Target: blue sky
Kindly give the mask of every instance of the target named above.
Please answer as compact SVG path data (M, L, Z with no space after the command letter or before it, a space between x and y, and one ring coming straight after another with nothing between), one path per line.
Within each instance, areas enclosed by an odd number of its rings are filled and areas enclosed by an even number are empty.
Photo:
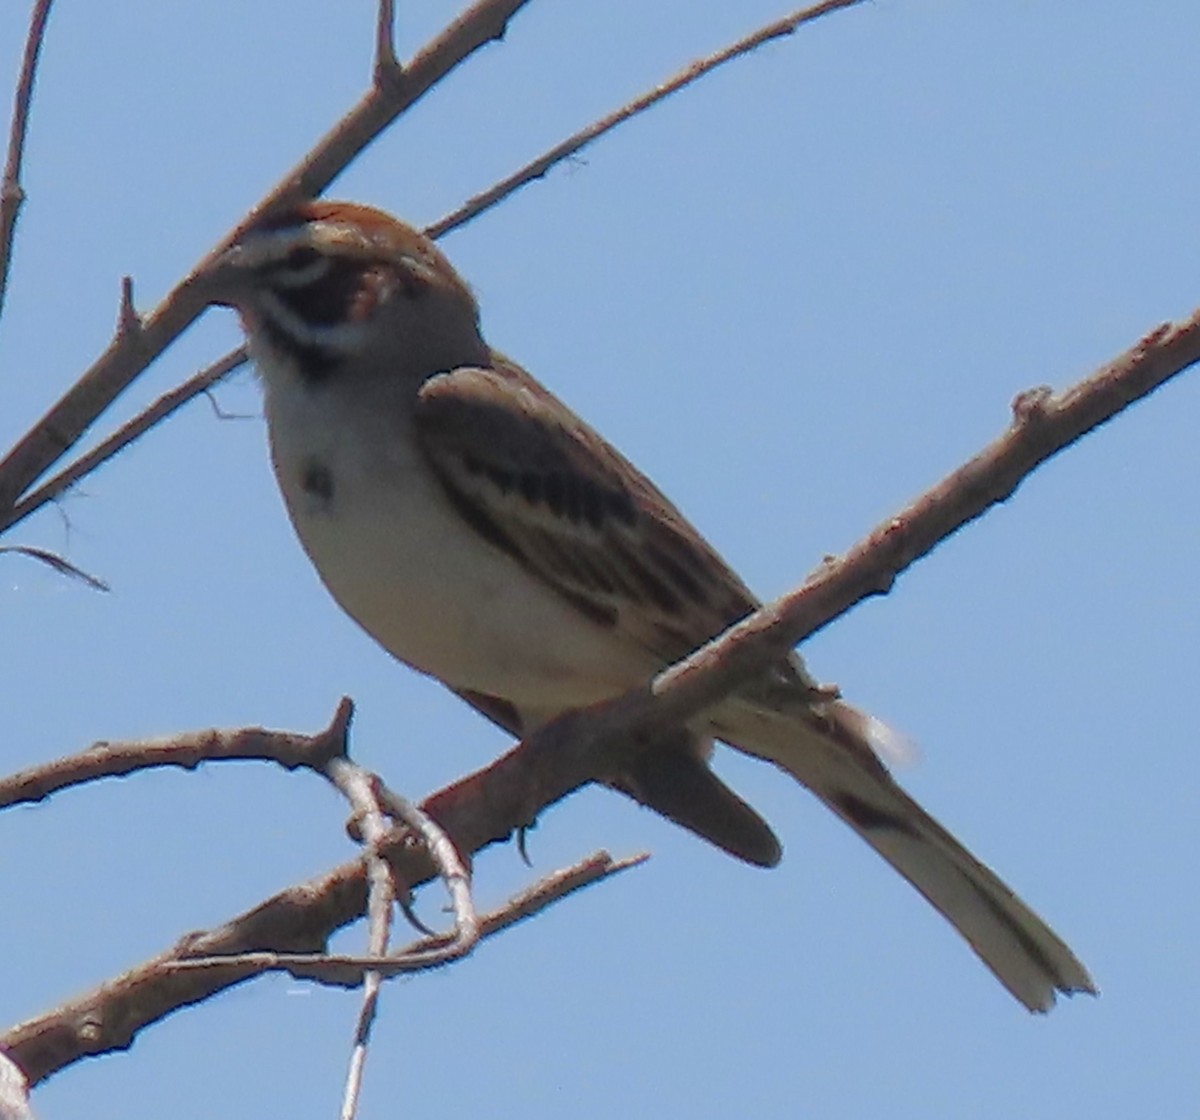
M610 793L588 790L547 814L529 842L538 873L597 849L654 851L652 862L486 945L464 966L389 987L371 1056L362 1114L553 1116L1081 1118L1190 1115L1195 1101L1200 922L1193 863L1199 842L1193 694L1200 641L1197 376L1188 374L1038 472L1011 500L804 648L812 670L919 741L923 759L901 776L907 787L1049 920L1090 966L1103 992L1034 1019L1018 1008L923 901L817 804L771 768L723 755L720 771L775 824L786 852L773 873L744 868ZM1005 426L1010 399L1033 384L1067 385L1200 300L1198 10L1192 5L877 2L806 28L658 107L442 244L480 296L486 333L639 462L765 597L780 593L959 463ZM102 596L12 556L0 557L6 772L108 739L218 726L321 727L344 692L356 698L355 754L415 798L488 761L506 744L451 696L393 663L328 600L292 536L269 473L254 377L244 372L216 395L230 421L199 400L9 539L56 549L114 586ZM149 307L355 100L369 76L372 4L212 0L207 5L61 5L52 18L27 152L25 205L0 339L0 441L9 444L109 342L122 273ZM239 764L95 785L1 817L0 1021L23 1019L350 855L339 799L315 779ZM541 3L371 148L330 191L428 223L572 130L781 10L766 2ZM357 997L269 978L153 1027L127 1053L74 1067L36 1098L42 1117L330 1116L339 1098ZM212 312L138 382L104 423L115 424L239 340L231 315ZM479 902L492 906L531 876L509 845L478 860ZM0 89L12 89L27 11L0 7ZM454 14L452 3L400 14L405 55ZM426 893L419 908L436 921L441 898Z

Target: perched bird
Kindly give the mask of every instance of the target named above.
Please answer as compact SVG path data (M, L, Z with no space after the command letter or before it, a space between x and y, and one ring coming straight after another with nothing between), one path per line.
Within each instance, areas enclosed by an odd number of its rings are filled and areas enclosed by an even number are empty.
M526 734L557 715L616 695L647 680L755 609L758 601L705 540L638 470L527 373L483 340L475 298L441 252L420 232L377 210L349 202L304 203L251 229L216 262L205 279L213 302L237 308L263 385L274 469L298 538L337 602L394 657L443 682L515 735ZM771 762L793 776L878 851L946 917L1008 990L1031 1011L1049 1010L1058 992L1096 991L1086 969L1047 925L895 783L876 752L890 735L884 725L820 689L796 655L649 750L614 785L741 859L767 867L779 861L779 844L765 821L715 776L708 765L714 739Z

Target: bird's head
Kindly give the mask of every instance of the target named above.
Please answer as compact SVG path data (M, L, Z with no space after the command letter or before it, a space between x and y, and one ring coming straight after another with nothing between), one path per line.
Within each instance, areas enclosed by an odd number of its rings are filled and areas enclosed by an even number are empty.
M238 309L254 355L261 367L283 363L314 379L324 378L351 363L384 373L389 362L428 374L486 359L486 347L479 333L478 307L469 288L430 239L416 229L376 209L348 202L310 201L274 215L249 229L200 277L201 291L209 302Z

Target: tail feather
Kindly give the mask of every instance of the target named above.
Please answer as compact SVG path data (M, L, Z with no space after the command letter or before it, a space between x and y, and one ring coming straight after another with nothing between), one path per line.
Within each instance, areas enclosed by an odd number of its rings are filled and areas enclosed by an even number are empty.
M778 840L761 816L724 784L707 765L712 742L683 729L653 744L653 748L637 755L623 774L611 784L636 800L736 857L758 866L772 867L779 863L782 854Z
M1011 994L1032 1011L1046 1012L1054 1005L1057 993L1096 992L1092 978L1067 945L1007 886L898 786L876 755L878 723L843 702L829 702L816 707L805 705L781 715L734 699L720 709L718 735L745 752L772 761L801 782L859 834L946 917Z

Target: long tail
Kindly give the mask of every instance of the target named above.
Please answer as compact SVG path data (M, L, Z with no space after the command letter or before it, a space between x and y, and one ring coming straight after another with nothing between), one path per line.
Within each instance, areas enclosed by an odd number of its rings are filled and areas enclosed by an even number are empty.
M1089 973L1064 942L987 867L978 860L896 784L875 753L878 723L845 703L833 702L780 714L734 699L719 709L719 736L747 753L772 761L801 782L871 845L951 923L1011 994L1032 1011L1046 1012L1054 1005L1057 993L1097 992Z

